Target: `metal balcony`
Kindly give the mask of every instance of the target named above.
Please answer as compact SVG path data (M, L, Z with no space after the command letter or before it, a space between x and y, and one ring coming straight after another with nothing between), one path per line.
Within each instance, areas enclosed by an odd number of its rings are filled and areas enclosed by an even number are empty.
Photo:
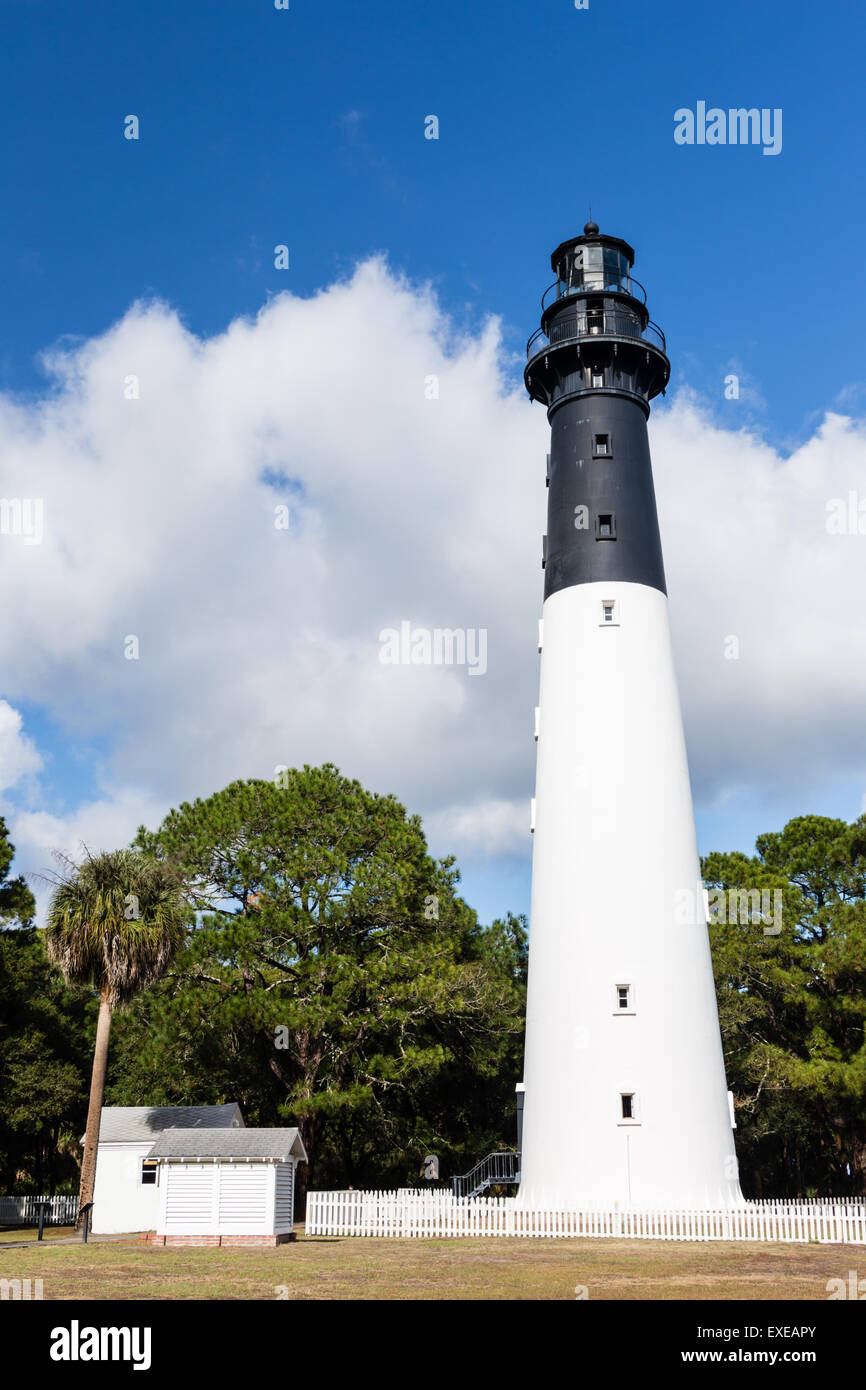
M578 273L571 281L556 280L547 288L542 298L542 311L556 301L578 293L620 293L629 295L646 305L646 289L634 276L617 273L611 273L606 269L588 269Z
M666 353L666 342L664 332L651 320L644 326L638 317L625 311L615 312L595 310L589 312L559 315L552 324L549 338L542 328L537 329L527 342L527 361L550 347L571 341L601 337L631 338L649 343Z

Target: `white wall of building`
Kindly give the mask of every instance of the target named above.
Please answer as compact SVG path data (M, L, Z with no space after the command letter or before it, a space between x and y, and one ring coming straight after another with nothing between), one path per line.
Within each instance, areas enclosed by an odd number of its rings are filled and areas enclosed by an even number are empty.
M540 1207L621 1206L715 1207L741 1203L738 1183L684 742L665 595L649 586L618 582L581 584L558 591L544 605L530 937L521 1204ZM633 1002L628 1012L617 1008L616 986L629 984ZM620 1096L634 1094L635 1118L623 1120ZM603 622L603 600L616 602L614 624ZM690 921L682 921L685 892L696 904Z
M141 1163L153 1146L153 1138L141 1142L98 1144L91 1228L95 1235L155 1230L159 1211L159 1197L158 1186L141 1184Z

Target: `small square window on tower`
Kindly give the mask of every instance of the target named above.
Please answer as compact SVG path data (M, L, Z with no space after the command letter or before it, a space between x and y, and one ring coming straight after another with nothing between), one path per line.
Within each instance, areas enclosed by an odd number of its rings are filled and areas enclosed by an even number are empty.
M614 513L598 513L596 520L596 540L616 540L616 525Z
M594 435L594 440L593 457L610 457L612 454L610 435L607 433L599 433Z
M635 1098L633 1093L622 1093L620 1098L621 1100L621 1117L625 1120L633 1120L635 1117L635 1109L634 1104Z
M614 600L602 600L602 625L618 625L618 615L617 602Z
M629 984L616 984L615 989L613 1007L613 1013L618 1016L634 1016L636 1011L633 986Z
M602 371L596 368L591 368L591 385L593 389L602 389L604 385L604 379Z

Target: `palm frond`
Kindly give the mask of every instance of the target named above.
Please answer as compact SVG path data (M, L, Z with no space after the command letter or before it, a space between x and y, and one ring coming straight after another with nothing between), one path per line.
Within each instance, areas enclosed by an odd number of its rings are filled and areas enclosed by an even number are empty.
M162 976L183 939L189 913L176 874L166 865L127 848L97 855L88 854L80 865L69 862L66 874L58 881L48 909L44 939L48 956L69 982L94 984L106 989L111 1006L122 1004Z

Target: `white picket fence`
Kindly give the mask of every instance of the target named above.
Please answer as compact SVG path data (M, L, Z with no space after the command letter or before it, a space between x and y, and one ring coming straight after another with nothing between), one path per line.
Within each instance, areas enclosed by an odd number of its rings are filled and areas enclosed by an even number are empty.
M595 1237L689 1241L760 1241L866 1244L866 1202L855 1199L818 1199L807 1201L762 1200L728 1210L620 1210L544 1211L517 1207L514 1198L457 1198L445 1191L352 1191L308 1192L306 1218L306 1235L414 1238L490 1236L499 1237Z
M56 1225L74 1225L78 1208L78 1194L64 1194L50 1197L44 1196L0 1196L0 1225L38 1226L40 1206L45 1205L45 1224Z

